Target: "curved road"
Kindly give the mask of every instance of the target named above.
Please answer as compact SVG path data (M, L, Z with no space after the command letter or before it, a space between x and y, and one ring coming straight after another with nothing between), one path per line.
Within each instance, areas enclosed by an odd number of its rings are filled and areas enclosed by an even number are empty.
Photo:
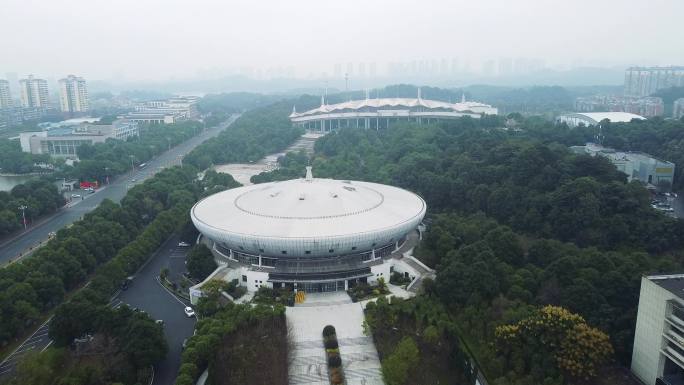
M146 168L125 174L116 178L93 194L76 191L76 193L85 194L83 200L73 202L61 209L50 217L41 221L32 227L0 245L0 267L24 256L47 239L50 233L58 230L76 221L99 205L105 199L109 199L118 203L126 194L127 190L133 179L138 183L152 176L161 168L179 164L181 158L197 146L206 140L217 135L236 120L239 115L233 115L226 121L214 127L206 129L196 136L163 153L149 161Z

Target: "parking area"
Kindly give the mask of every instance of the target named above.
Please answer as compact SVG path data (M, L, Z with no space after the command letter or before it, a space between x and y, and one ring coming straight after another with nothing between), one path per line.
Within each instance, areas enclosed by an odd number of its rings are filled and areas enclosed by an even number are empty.
M9 374L13 371L17 364L27 353L37 351L42 351L52 344L52 342L48 336L48 327L50 319L48 319L26 340L11 354L4 360L0 363L0 378L1 378Z
M677 217L681 218L683 213L681 211L681 203L677 194L673 193L660 193L652 195L651 207L668 215L672 217Z

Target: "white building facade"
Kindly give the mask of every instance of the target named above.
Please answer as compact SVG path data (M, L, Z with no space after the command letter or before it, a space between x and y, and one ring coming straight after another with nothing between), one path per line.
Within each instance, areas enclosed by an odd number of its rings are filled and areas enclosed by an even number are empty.
M142 124L172 124L181 121L200 118L197 106L200 97L190 96L177 96L168 99L149 101L140 104L135 107L136 111L130 113L126 115L126 119L132 120Z
M0 109L12 108L13 104L9 84L7 80L0 79Z
M344 290L358 283L375 283L379 277L389 281L392 268L390 255L404 244L408 234L415 231L425 215L426 205L422 198L408 191L390 186L364 182L313 178L309 168L307 178L240 187L215 194L200 201L191 209L191 219L213 249L217 262L231 270L231 279L236 279L251 292L262 286L316 292Z
M97 143L103 143L108 139L126 140L130 137L139 136L139 125L135 122L124 120L118 120L109 125L99 125L87 123L83 123L72 126L65 126L44 131L34 132L26 132L20 133L20 142L22 151L34 154L49 154L50 156L74 159L78 158L77 150L80 146L85 144L90 145Z
M596 112L574 113L560 115L556 120L557 122L566 124L572 128L582 125L587 126L593 126L597 125L604 120L615 123L625 123L630 122L635 119L638 120L646 120L643 116L625 112L616 112L613 111L609 112Z
M680 119L684 117L684 98L680 98L676 100L675 100L673 104L673 117L676 119Z
M28 78L20 80L20 94L22 107L27 108L49 108L49 98L47 80L36 78L32 75L28 75Z
M300 113L296 112L296 106L289 117L293 124L305 128L310 131L326 132L345 127L360 127L368 129L378 129L387 128L393 124L403 122L432 123L464 117L479 118L483 115L495 115L499 112L497 108L482 103L465 101L464 97L460 103L450 103L441 101L422 99L419 92L417 98L369 98L328 105L323 97L320 107Z
M615 166L620 171L627 175L628 181L637 180L650 185L664 187L665 190L669 190L674 178L675 168L675 164L668 161L659 159L647 154L639 152L625 152L619 151L593 143L588 143L584 146L574 146L570 148L575 152L581 154L588 154L594 156L600 155L609 159Z
M662 275L642 277L632 357L631 370L644 384L653 385L680 384L684 382L684 273L675 275Z
M59 81L60 107L63 112L70 113L86 112L90 109L89 102L89 98L85 79L72 75L68 75L67 78L61 79Z

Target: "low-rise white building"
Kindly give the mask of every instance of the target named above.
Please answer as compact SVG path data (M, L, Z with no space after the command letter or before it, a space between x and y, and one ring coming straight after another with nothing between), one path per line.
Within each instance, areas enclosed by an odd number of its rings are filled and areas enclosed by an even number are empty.
M123 120L118 120L109 125L101 125L89 123L82 123L75 125L69 125L52 128L48 130L35 132L25 132L20 134L20 142L22 151L34 154L48 154L51 156L63 157L73 159L77 159L77 148L84 144L89 144L102 143L109 139L125 140L131 137L139 135L139 127L137 123L133 121Z
M658 275L642 277L632 357L631 370L638 378L646 384L679 384L684 383L684 273L674 275Z
M582 113L573 113L560 115L557 119L557 122L566 124L570 127L576 127L580 125L591 126L599 124L601 121L606 120L616 123L623 122L630 122L635 119L638 120L644 120L646 119L642 116L626 112L586 112Z
M135 107L136 111L130 113L126 115L126 119L132 120L142 124L172 124L181 121L191 119L197 119L199 116L197 105L200 97L190 96L177 96L168 99L149 101L140 104Z
M616 167L620 171L624 173L628 176L628 182L635 179L642 182L667 189L672 185L675 169L675 164L671 162L659 159L647 154L639 152L625 152L619 151L593 143L588 143L584 146L574 146L570 149L579 154L588 154L594 156L599 155L608 158Z

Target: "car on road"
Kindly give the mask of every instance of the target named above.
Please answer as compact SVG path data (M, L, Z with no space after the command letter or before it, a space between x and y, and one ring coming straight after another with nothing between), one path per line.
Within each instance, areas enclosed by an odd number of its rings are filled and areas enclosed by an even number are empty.
M164 327L164 320L159 319L154 322L162 327Z
M131 183L135 183L137 180L134 178L130 180Z
M127 277L123 282L121 286L121 290L127 290L128 288L131 284L133 280L133 277Z
M187 306L189 307L185 307L184 310L185 313L188 318L193 317L195 314L194 310L191 307Z
M71 197L74 198L79 198L82 196L79 194L72 194Z
M182 241L178 243L178 246L181 247L189 247L190 245L189 243Z

